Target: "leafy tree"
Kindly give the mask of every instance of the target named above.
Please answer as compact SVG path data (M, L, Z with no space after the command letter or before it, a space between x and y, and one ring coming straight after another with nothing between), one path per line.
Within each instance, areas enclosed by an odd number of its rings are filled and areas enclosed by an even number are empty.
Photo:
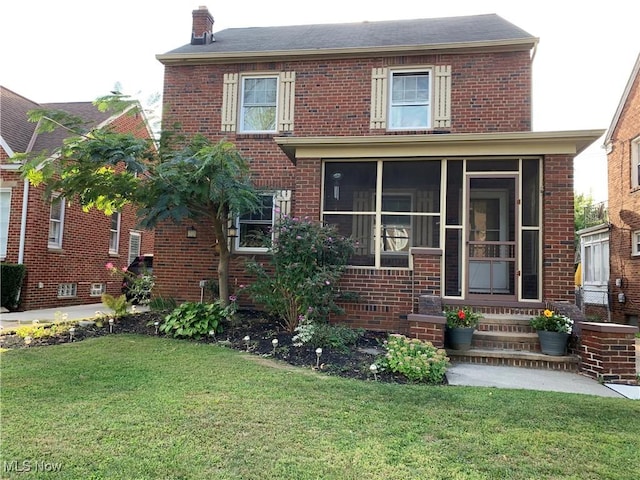
M49 161L52 152L39 152L35 155L17 154L14 160L23 162L22 175L34 185L44 183L47 198L54 192L60 192L68 201L77 201L85 211L95 208L109 215L130 204L137 208L142 227L151 228L168 219L178 223L184 220L209 220L218 241L216 248L219 252L218 276L221 300L225 306L229 298L228 279L229 250L227 225L231 217L256 209L259 198L252 185L248 163L229 141L211 142L200 134L188 139L166 132L162 133L159 147L153 139L115 131L109 127L87 130L83 120L60 111L36 110L29 113L29 120L39 123L38 132L45 132L60 128L67 130L69 134L54 161ZM117 93L97 99L94 103L102 112L110 109L116 112L137 111L140 105L124 96Z

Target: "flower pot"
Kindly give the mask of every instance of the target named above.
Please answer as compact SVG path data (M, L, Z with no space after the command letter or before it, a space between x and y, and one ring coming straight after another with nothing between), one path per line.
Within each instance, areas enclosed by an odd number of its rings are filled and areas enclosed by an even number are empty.
M475 328L471 327L467 328L457 327L446 327L446 343L449 348L456 350L466 350L470 349L473 335Z
M569 334L557 332L537 330L541 348L543 354L559 356L565 355Z

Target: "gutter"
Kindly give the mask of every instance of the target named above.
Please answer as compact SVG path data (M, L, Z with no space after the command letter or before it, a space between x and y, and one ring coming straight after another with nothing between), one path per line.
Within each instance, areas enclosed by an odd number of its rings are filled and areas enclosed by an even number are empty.
M26 235L27 213L28 209L29 189L29 183L28 179L24 179L23 188L23 197L21 217L20 230L19 245L18 260L17 264L24 264L24 255L26 239Z

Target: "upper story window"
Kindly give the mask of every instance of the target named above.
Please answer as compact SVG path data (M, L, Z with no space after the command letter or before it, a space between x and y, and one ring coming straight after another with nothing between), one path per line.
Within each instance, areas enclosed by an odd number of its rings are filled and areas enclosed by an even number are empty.
M396 69L384 67L372 69L372 77L370 129L404 130L447 129L451 127L451 65L437 65L435 66L419 66L408 68Z
M240 132L276 132L277 96L277 77L246 77L242 79L242 88L240 114Z
M640 136L631 142L631 187L636 188L640 187Z
M398 129L402 130L411 129L426 129L430 128L431 121L430 94L430 75L429 71L422 71L418 72L391 72L391 90L389 110L389 129Z
M636 256L640 256L640 230L633 232L632 237L632 255Z
M260 195L260 206L256 211L242 215L236 219L236 225L238 229L238 236L235 240L235 250L241 252L267 252L269 240L273 238L273 229L275 221L282 216L288 214L290 209L291 192L288 190L280 190L275 192L264 193Z
M48 247L51 248L62 248L62 242L64 223L64 215L65 205L64 198L58 194L54 194L51 199L50 214L49 226Z
M117 254L119 250L120 224L120 212L114 212L111 216L110 232L109 241L109 253L113 254Z
M259 133L266 133L289 132L293 131L295 88L295 72L281 72L274 74L247 74L229 73L224 75L223 84L223 99L221 113L221 128L222 132Z

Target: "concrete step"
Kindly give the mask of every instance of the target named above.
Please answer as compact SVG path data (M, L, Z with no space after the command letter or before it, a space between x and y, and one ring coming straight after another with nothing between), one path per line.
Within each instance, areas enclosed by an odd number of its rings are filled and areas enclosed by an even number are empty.
M473 347L483 349L490 349L526 351L540 351L540 346L537 333L526 332L494 331L490 331L476 330L473 335L472 344Z
M474 348L464 351L446 349L447 353L452 363L467 363L491 365L546 369L568 371L577 371L579 364L579 357L574 355L556 356L546 355L538 352L528 351Z
M486 314L480 321L477 330L482 331L516 332L523 333L536 333L529 324L531 317L527 315L509 314Z

